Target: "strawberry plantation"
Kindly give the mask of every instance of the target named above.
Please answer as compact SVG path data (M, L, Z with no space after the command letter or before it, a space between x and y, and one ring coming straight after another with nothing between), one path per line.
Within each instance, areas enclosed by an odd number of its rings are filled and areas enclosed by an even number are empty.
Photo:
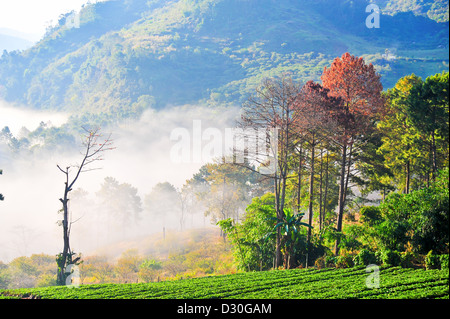
M379 270L379 287L372 287L366 283L367 279L372 273L368 272L365 267L357 267L341 269L326 268L322 269L294 269L275 271L249 272L227 275L214 276L148 283L119 284L82 285L77 288L69 288L65 286L26 289L6 290L0 290L0 298L7 299L37 298L44 299L212 299L323 299L371 298L392 299L413 299L428 298L449 299L449 274L448 269L418 269L382 266Z

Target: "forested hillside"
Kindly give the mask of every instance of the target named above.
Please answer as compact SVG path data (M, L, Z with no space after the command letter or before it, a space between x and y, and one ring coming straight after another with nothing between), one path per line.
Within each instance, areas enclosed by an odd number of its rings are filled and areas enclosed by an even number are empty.
M0 175L0 259L0 288L64 285L81 270L84 283L145 282L206 275L284 269L311 268L353 268L331 272L334 284L355 287L353 279L336 280L343 272L365 274L361 266L380 265L393 274L393 284L378 291L396 296L409 296L404 286L412 283L417 290L410 297L446 297L449 282L440 276L448 270L449 236L449 42L448 1L380 1L380 27L370 28L366 18L378 14L368 0L118 0L85 5L74 25L72 13L62 14L57 26L51 27L41 41L26 51L3 52L0 62L0 113ZM359 288L341 294L361 298L372 294L361 282ZM227 297L229 288L221 295L210 295L203 286L196 294L185 297ZM282 296L279 290L258 292L238 297ZM441 268L444 272L418 272L398 268ZM42 297L52 297L62 290L44 289ZM280 289L289 292L291 283L282 279ZM51 124L51 120L61 116L61 124ZM17 296L9 292L0 296Z
M384 0L379 2L383 4L383 11L387 14L395 14L399 12L412 12L416 15L427 17L434 20L438 22L449 22L449 12L448 1L444 0L436 0L438 1L430 0L421 1L413 0Z
M80 12L80 28L71 27L65 22L69 14L62 15L57 26L48 30L46 36L31 49L21 52L4 52L0 61L0 98L41 109L63 110L78 113L83 112L111 114L118 118L135 116L148 107L162 108L170 104L193 104L201 102L212 104L240 104L264 77L278 75L289 70L297 80L318 79L323 68L335 57L347 52L361 56L373 63L381 74L384 88L392 87L398 78L411 73L424 77L448 69L448 22L439 23L421 13L444 8L448 3L436 1L432 6L423 3L420 10L411 5L401 6L385 0L385 6L391 15L382 14L381 27L369 29L365 26L367 1L337 1L251 0L247 1L197 0L161 1L128 0L124 1L109 1L85 6ZM389 49L393 57L383 56Z

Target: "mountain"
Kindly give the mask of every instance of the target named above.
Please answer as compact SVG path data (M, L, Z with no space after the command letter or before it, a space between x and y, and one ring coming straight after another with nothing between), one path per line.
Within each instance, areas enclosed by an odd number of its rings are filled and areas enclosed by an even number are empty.
M96 114L101 117L122 118L136 116L147 107L162 108L168 105L206 103L213 105L222 104L241 104L263 78L291 71L293 77L305 81L310 79L319 80L323 68L345 52L364 57L366 61L374 64L381 75L384 88L392 87L400 77L413 73L425 77L448 69L448 1L421 1L422 7L414 6L415 0L403 1L383 1L379 28L367 28L366 23L368 0L186 0L118 0L85 5L79 15L79 25L68 24L69 13L62 17L57 26L50 30L41 41L28 50L4 53L0 60L0 97L10 102L25 104L41 109L61 110L75 114Z
M29 35L9 29L5 28L0 28L0 52L7 51L20 50L24 50L29 48L33 45L33 41Z
M381 5L385 14L390 14L392 15L401 12L411 12L417 15L427 17L434 20L438 22L449 22L449 4L448 0L419 0L421 1L413 0L382 0L377 2Z

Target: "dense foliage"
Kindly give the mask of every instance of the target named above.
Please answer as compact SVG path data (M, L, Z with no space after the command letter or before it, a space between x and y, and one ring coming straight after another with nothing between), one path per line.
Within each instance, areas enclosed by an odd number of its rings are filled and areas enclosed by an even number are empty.
M258 197L253 198L252 202L246 209L246 213L241 223L235 225L231 218L220 221L219 224L224 231L228 234L229 239L236 249L234 251L239 268L249 271L258 270L267 270L273 268L274 239L266 237L273 228L273 223L270 219L275 217L274 204L274 199L272 194L269 193L260 198Z
M348 227L349 235L358 240L359 246L381 251L388 250L404 252L409 248L414 253L426 254L431 250L440 253L448 253L449 231L449 220L448 169L446 169L432 186L417 190L407 194L392 193L378 206L368 206L361 210L360 224L355 224Z
M413 0L400 0L402 1L383 0L384 6L383 11L389 14L395 14L401 12L405 12L412 11L414 14L422 16L427 16L432 19L439 22L449 21L449 12L448 1L444 0L435 1L427 0L418 2Z
M403 77L394 87L378 97L384 103L373 102L369 111L366 101L376 97L379 92L369 92L354 84L361 80L361 75L353 84L351 79L345 80L345 76L351 77L365 67L350 63L339 68L333 63L336 75L331 76L324 84L333 89L333 85L344 91L343 95L336 91L336 97L350 100L336 107L330 104L322 116L317 105L326 106L324 100L299 92L298 97L302 99L302 106L309 99L318 112L309 112L304 108L293 109L301 113L300 122L290 134L298 137L296 148L291 148L288 179L295 181L287 184L285 213L274 221L276 205L264 205L263 197L254 199L248 207L246 217L239 223L229 220L218 223L229 234L239 267L248 270L267 269L276 256L274 244L262 246L262 239L271 234L270 228L281 226L283 242L284 268L334 263L338 267L363 264L369 259L374 263L385 261L394 265L426 267L425 256L432 251L434 255L448 254L449 245L448 102L449 81L447 72L428 77L425 81L414 75ZM291 222L305 218L311 229L291 233ZM327 190L332 187L340 189L330 194ZM342 60L359 61L344 55ZM344 74L340 83L335 79ZM350 90L345 89L349 83L353 85ZM311 131L315 137L315 142L311 140ZM345 188L352 181L355 186ZM344 96L349 92L353 92L351 97ZM309 82L303 87L313 87ZM368 85L373 89L376 83ZM314 124L318 116L321 120Z

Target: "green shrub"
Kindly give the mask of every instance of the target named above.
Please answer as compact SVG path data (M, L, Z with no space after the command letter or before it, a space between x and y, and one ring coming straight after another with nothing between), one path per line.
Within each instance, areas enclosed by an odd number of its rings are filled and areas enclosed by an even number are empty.
M322 256L329 254L329 249L326 247L320 244L315 243L311 243L311 244L308 250L309 251L308 256L310 265L311 264L316 260ZM306 252L302 247L301 243L299 242L300 245L297 245L296 250L297 248L296 254L295 256L297 261L304 260L302 257ZM306 249L306 244L305 247Z
M403 251L409 239L408 235L409 226L408 221L394 218L390 219L387 219L380 223L373 226L373 236L376 242L377 242L377 246L382 247L382 249Z
M354 266L353 257L352 255L345 255L341 256L338 256L336 260L336 268L349 268Z
M427 270L430 269L439 269L440 267L440 256L434 253L433 250L430 250L426 256L425 259L425 265Z
M371 226L377 223L382 220L381 211L379 207L375 206L365 206L360 209L360 218L361 222L367 224Z
M56 279L56 275L47 274L43 274L38 278L36 282L35 287L44 287L55 286L57 282Z
M425 254L431 250L438 254L447 253L447 244L449 240L449 204L448 169L440 172L436 182L429 187L413 191L408 194L401 194L393 192L380 204L379 208L375 208L368 207L361 210L361 220L367 225L373 224L371 229L365 235L369 237L375 242L377 247L381 247L385 249L404 251L407 247L409 241L412 245L413 251L419 254ZM381 210L381 219L378 219L377 209Z
M381 262L386 265L396 266L400 266L401 264L401 256L399 252L397 251L389 250L385 250L381 252Z
M377 262L376 254L367 249L363 249L353 258L354 264L355 266L359 266L363 265L366 266L372 264L376 264Z
M324 255L316 259L314 265L319 269L336 267L336 265L337 257L333 256Z
M331 267L336 267L337 257L333 256L326 256L325 259L325 263L326 267L330 268Z
M314 264L316 268L321 269L325 268L326 267L325 260L326 256L321 256L323 257L320 257L316 259Z
M412 268L414 259L416 259L416 257L414 253L410 252L404 252L400 254L401 260L400 264L402 268Z
M440 261L441 269L447 269L448 271L449 267L449 254L444 254L440 256Z

